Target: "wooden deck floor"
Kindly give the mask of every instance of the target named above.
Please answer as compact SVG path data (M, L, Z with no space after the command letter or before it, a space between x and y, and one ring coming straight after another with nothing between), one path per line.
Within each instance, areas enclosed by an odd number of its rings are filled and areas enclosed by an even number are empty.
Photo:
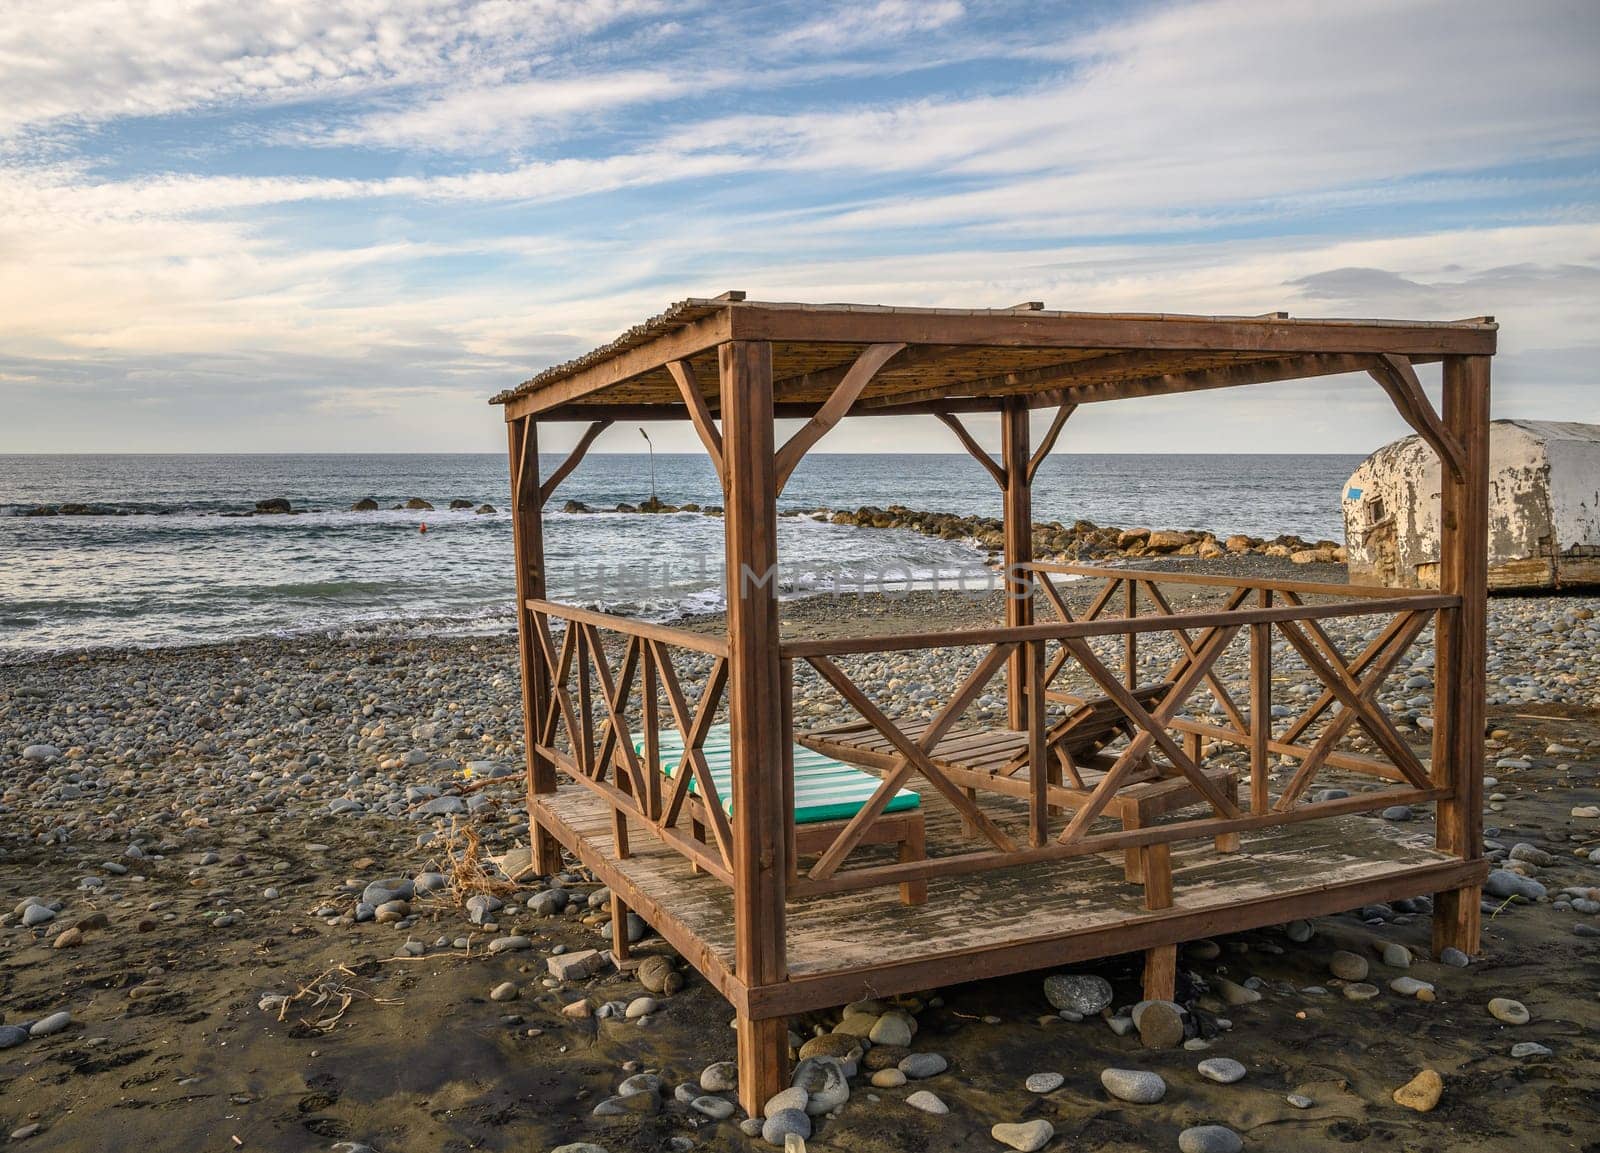
M1156 913L1143 909L1141 888L1124 880L1121 855L1079 858L930 880L928 902L921 906L902 905L893 886L788 902L787 945L792 996L776 1000L791 1012L813 1000L805 986L838 986L830 974L861 972L861 989L884 994L942 983L927 979L944 966L943 983L1029 969L1338 911L1376 900L1426 893L1455 884L1475 867L1433 849L1432 835L1366 817L1339 817L1246 833L1240 853L1218 854L1208 840L1173 846L1174 907ZM686 860L645 832L634 830L630 859L614 861L610 808L583 787L565 783L555 796L540 799L571 845L574 834L638 896L641 913L676 920L723 968L734 968L734 936L731 891L712 877L692 874ZM961 837L959 816L930 789L922 794L931 856L975 848ZM985 809L996 816L1010 801L989 794Z

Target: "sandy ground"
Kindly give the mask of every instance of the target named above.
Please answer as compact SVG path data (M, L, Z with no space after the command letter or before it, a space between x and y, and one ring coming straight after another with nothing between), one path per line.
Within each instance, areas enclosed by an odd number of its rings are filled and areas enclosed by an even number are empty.
M547 982L551 953L607 946L580 876L567 877L571 911L542 917L523 901L549 884L529 882L481 927L447 894L417 898L397 923L355 922L350 912L368 881L422 872L444 861L447 817L418 819L403 789L419 782L459 791L461 766L517 763L515 648L507 637L396 642L258 641L220 648L64 656L0 667L0 963L0 1029L70 1011L66 1028L0 1050L0 1135L29 1150L310 1150L356 1141L384 1153L479 1149L544 1151L575 1140L621 1150L769 1148L763 1143L674 1099L673 1087L733 1054L729 1006L696 975L641 1022L564 1015L573 1000L629 1002L646 992L632 972ZM1486 914L1483 956L1464 970L1428 961L1429 916L1396 908L1319 919L1303 944L1275 928L1224 939L1185 957L1182 1000L1232 1020L1203 1050L1149 1050L1095 1017L1073 1024L1052 1016L1038 974L942 988L910 1003L920 1027L912 1049L943 1054L949 1071L902 1088L874 1088L860 1075L836 1117L818 1119L810 1150L1003 1149L988 1133L994 1122L1049 1119L1055 1150L1173 1150L1188 1125L1226 1124L1256 1150L1600 1150L1600 935L1600 917L1572 905L1600 881L1600 820L1572 813L1600 801L1600 711L1558 656L1526 663L1555 689L1491 705L1491 856L1524 842L1550 853L1549 864L1526 863L1548 895ZM890 629L991 618L992 604L917 601L791 609L793 632L853 627L857 615ZM517 788L492 785L469 821L495 853L526 839ZM592 1109L639 1069L663 1074L658 1111L606 1119ZM1109 1098L1098 1078L1105 1067L1157 1070L1170 1086L1161 1103L1135 1106ZM263 994L292 994L334 966L353 1001L326 1029L314 1027L343 1003L261 1008ZM1347 1001L1327 968L1335 948L1367 957L1377 998ZM1390 1094L1425 1067L1442 1074L1445 1093L1432 1113L1402 1109ZM1126 956L1083 968L1112 982L1115 1008L1139 999L1139 960ZM1223 1086L1196 1075L1196 1062L1220 1055L1243 1062L1245 1079ZM1217 1003L1218 978L1257 986L1261 1000L1231 1007ZM1493 996L1522 1001L1531 1022L1503 1025L1485 1009ZM1511 615L1552 620L1584 601L1525 601ZM25 897L61 904L52 920L32 928L18 922ZM1386 986L1402 974L1434 984L1434 1003L1395 994ZM934 1091L951 1111L934 1117L904 1105L913 1089ZM1036 1096L1022 1082L1041 1070L1064 1074L1062 1088ZM1397 941L1418 958L1405 970L1384 965L1378 950ZM519 934L531 947L489 956L488 942ZM1551 1055L1511 1056L1519 1041L1546 1045ZM792 1022L803 1038L837 1017ZM53 945L72 925L84 925L81 944ZM498 1003L488 993L509 980L520 995ZM59 757L23 756L49 742ZM648 937L638 955L669 951ZM363 808L330 812L341 797Z

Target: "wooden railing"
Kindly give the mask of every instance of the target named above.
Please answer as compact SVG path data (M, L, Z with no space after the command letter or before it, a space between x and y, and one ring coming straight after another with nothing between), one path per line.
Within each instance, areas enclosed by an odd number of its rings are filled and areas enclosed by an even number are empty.
M1390 806L1431 802L1452 795L1447 777L1433 778L1377 700L1378 689L1429 625L1458 608L1459 598L1438 593L1363 589L1341 585L1214 578L1186 574L1041 564L1031 566L1032 579L1057 618L1026 625L840 640L798 640L783 644L785 668L798 661L811 667L896 753L878 792L808 869L792 871L789 896L803 897L1122 850L1143 855L1148 904L1170 904L1169 845L1180 840L1236 838L1240 832ZM840 662L859 654L928 649L977 649L977 663L940 712L913 737L848 676ZM940 758L940 745L1015 652L1025 672L1025 779L991 776L984 784L957 766L962 750ZM919 776L961 815L965 828L986 844L921 860L844 867L873 820L895 792ZM1095 786L1065 789L1060 759L1051 753L1051 705L1079 706L1094 696L1109 698L1132 732ZM1206 811L1150 827L1092 831L1140 764L1155 754ZM1285 640L1321 688L1314 701L1278 735L1272 729L1274 635ZM1250 799L1242 804L1207 771L1206 756L1230 744L1249 751ZM1324 766L1375 777L1398 786L1312 802L1305 795ZM1249 701L1242 709L1216 669L1220 656L1242 636L1248 638ZM1227 586L1221 607L1176 613L1158 585L1164 583ZM1328 621L1385 617L1375 636L1351 659L1328 632ZM1140 692L1141 649L1162 638L1177 655L1154 680L1168 687ZM1025 837L1014 837L979 801L989 789L1008 798L1006 810L1026 802ZM1082 615L1072 613L1052 574L1103 581ZM1269 794L1269 762L1274 756L1298 760L1298 768L1276 797ZM1221 709L1221 723L1201 720L1186 710L1203 685ZM1368 756L1337 747L1359 725L1383 756ZM1436 706L1436 740L1447 741L1448 715ZM1087 684L1075 691L1059 686L1070 668ZM1107 641L1120 642L1120 661L1105 655Z
M744 766L742 771L773 772L781 786L788 849L786 897L796 899L1116 851L1137 853L1150 907L1171 903L1170 845L1183 840L1212 839L1222 844L1250 830L1451 797L1450 777L1423 764L1378 700L1379 689L1427 628L1457 612L1460 598L1445 594L1037 563L1029 569L1040 599L1056 618L1023 625L840 639L794 639L781 644L783 750L792 747L796 671L808 667L893 752L869 801L801 862L795 851L793 765L788 755L777 766ZM704 872L732 885L735 835L703 752L708 730L724 711L729 655L726 639L540 600L526 601L546 690L537 725L536 753L610 804L617 857L628 857L631 827L651 833ZM977 660L935 715L912 733L851 676L850 663L867 653L974 650ZM940 746L1019 653L1027 707L1016 775L983 779L951 767ZM942 796L978 844L930 845L931 857L887 861L856 852L873 844L872 827L897 792L918 779ZM1067 711L1095 698L1110 699L1131 735L1107 750L1099 781L1088 787L1052 745L1052 728ZM1190 791L1164 822L1109 831L1100 824L1124 787L1155 764ZM1273 727L1275 639L1284 642L1318 692L1278 733ZM1309 789L1325 767L1380 779L1387 787L1329 799L1309 800ZM1176 612L1161 585L1209 585L1225 588L1219 604ZM1232 747L1248 755L1248 798L1219 782L1213 758ZM1240 702L1218 668L1222 656L1238 643L1247 645L1248 698ZM1350 656L1329 631L1335 623L1380 619ZM1070 608L1060 577L1102 582L1079 614ZM1449 748L1448 694L1437 693L1434 706L1436 749ZM1295 762L1294 772L1274 796L1267 787L1274 757ZM670 724L683 750L664 764L659 735ZM1374 752L1339 747L1356 728L1364 732ZM1193 707L1206 694L1217 704L1212 718ZM688 692L683 671L692 659L696 692ZM1141 659L1161 666L1143 678Z
M728 675L728 647L725 639L533 598L525 602L547 691L537 729L536 751L573 780L600 795L611 805L616 856L629 857L630 819L679 852L696 867L732 885L733 833L702 747L721 706ZM673 655L675 648L711 657L697 697L691 702ZM681 739L682 753L666 775L660 745L663 697L667 716ZM615 671L605 645L607 633L619 636L623 653ZM558 645L553 621L565 626ZM695 785L695 801L690 802L690 781Z

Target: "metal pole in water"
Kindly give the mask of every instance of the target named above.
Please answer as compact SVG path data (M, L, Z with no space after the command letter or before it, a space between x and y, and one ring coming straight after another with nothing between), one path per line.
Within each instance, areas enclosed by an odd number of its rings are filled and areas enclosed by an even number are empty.
M649 449L650 474L651 482L650 504L653 510L659 503L657 499L653 455L653 443L646 430L641 427L639 430Z

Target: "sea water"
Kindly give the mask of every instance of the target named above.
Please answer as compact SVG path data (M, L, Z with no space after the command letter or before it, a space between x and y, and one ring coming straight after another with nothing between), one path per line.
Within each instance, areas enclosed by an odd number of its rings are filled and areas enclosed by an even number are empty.
M497 454L387 455L0 455L0 654L115 645L172 645L263 634L499 631L514 627L511 529L506 461ZM1101 524L1340 539L1339 488L1361 458L1342 455L1057 455L1046 460L1035 479L1035 520L1090 520ZM567 479L546 510L545 541L550 595L558 599L664 620L722 605L723 522L702 514L564 513L569 499L600 509L644 502L651 495L652 463L647 455L595 453ZM807 515L780 518L779 545L786 595L843 588L925 586L985 574L985 554L969 542L938 540L905 530L859 529ZM779 502L784 511L904 505L915 509L998 517L1001 499L990 477L965 455L812 455L798 468ZM656 496L669 504L719 504L721 495L705 457L657 453L652 464ZM71 503L98 506L99 515L27 516L32 508ZM258 500L287 497L296 515L249 515ZM493 514L447 510L451 499L495 506ZM393 509L415 496L433 503L432 513ZM348 511L364 496L377 500L378 512ZM546 456L541 471L547 476L561 458Z

